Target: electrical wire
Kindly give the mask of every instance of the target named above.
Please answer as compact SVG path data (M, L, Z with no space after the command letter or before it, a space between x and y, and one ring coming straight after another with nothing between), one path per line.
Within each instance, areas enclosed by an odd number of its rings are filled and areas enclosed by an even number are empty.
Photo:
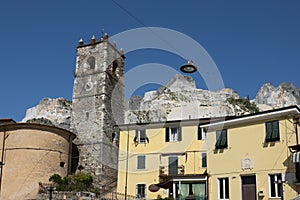
M127 9L116 1L115 0L111 0L111 1L127 14L129 16L132 18L144 27L148 29L152 34L158 38L158 39L166 44L176 52L177 52L178 55L182 55L184 57L186 61L188 61L190 60L184 53L180 51L172 45L172 44L165 40L156 33L148 26L146 24L133 14Z

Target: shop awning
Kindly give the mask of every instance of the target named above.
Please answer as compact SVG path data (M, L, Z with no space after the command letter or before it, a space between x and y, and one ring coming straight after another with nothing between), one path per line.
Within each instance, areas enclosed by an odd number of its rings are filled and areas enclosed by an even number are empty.
M300 151L296 152L295 152L291 154L291 161L294 163L300 162Z

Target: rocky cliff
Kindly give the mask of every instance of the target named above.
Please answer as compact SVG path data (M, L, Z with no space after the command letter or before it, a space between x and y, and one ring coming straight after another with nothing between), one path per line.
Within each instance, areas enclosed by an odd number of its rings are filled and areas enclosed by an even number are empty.
M237 115L241 115L293 105L300 104L300 89L298 89L291 83L281 83L278 87L272 86L269 82L263 85L257 94L255 99L250 101L244 98L240 98L237 92L232 89L227 88L217 91L213 91L197 89L194 80L189 76L176 75L167 85L162 87L155 91L146 92L144 97L135 96L128 100L127 105L127 110L125 113L125 123L137 123L184 119L199 118L216 117ZM35 107L28 109L25 117L23 121L48 124L67 129L70 129L71 106L71 102L62 98L54 99L45 98Z
M199 118L218 117L232 115L241 115L256 112L258 111L253 103L251 103L245 99L241 99L236 91L226 88L219 91L213 91L197 89L194 81L191 77L179 75L176 75L167 85L160 88L156 91L147 92L142 99L135 97L130 100L131 104L134 104L135 110L128 110L125 114L125 123L140 123L185 119ZM135 103L131 103L135 99L139 100Z
M300 103L300 89L295 87L292 83L283 83L276 87L270 84L271 83L267 83L262 86L257 94L255 99L254 101L261 111L273 109L277 108L286 107L292 105L299 105Z
M55 126L69 130L70 129L71 107L71 101L66 100L62 98L50 99L52 98L45 98L41 100L37 106L30 108L26 111L26 115L22 122L37 123L46 124Z

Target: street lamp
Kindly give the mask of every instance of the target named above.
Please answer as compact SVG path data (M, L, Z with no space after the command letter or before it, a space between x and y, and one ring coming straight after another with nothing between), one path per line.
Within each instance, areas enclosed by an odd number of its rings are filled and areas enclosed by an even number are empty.
M180 70L185 73L193 73L197 71L197 67L195 66L191 60L188 61L188 62L180 67Z
M57 189L55 187L49 186L50 187L46 187L46 188L49 193L49 200L52 200L52 193Z

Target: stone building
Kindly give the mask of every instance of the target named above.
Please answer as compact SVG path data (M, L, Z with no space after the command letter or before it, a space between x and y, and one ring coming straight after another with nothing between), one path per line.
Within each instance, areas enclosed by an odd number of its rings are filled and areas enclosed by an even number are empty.
M77 135L76 144L79 151L79 158L78 169L84 172L91 173L94 177L94 182L100 187L116 181L117 173L117 160L118 146L117 131L115 130L116 124L123 123L123 109L124 83L123 79L124 71L124 56L122 52L117 50L115 44L111 44L108 40L108 36L104 35L99 41L93 36L89 44L84 44L81 39L77 48L76 66L73 93L71 121L71 131Z
M43 183L48 182L50 176L54 174L58 174L64 177L70 172L71 165L70 158L71 160L72 141L75 137L75 135L67 130L51 126L33 123L16 123L12 120L6 119L0 119L0 154L1 162L0 185L0 199L6 200L27 199L35 199L39 189L39 182Z

